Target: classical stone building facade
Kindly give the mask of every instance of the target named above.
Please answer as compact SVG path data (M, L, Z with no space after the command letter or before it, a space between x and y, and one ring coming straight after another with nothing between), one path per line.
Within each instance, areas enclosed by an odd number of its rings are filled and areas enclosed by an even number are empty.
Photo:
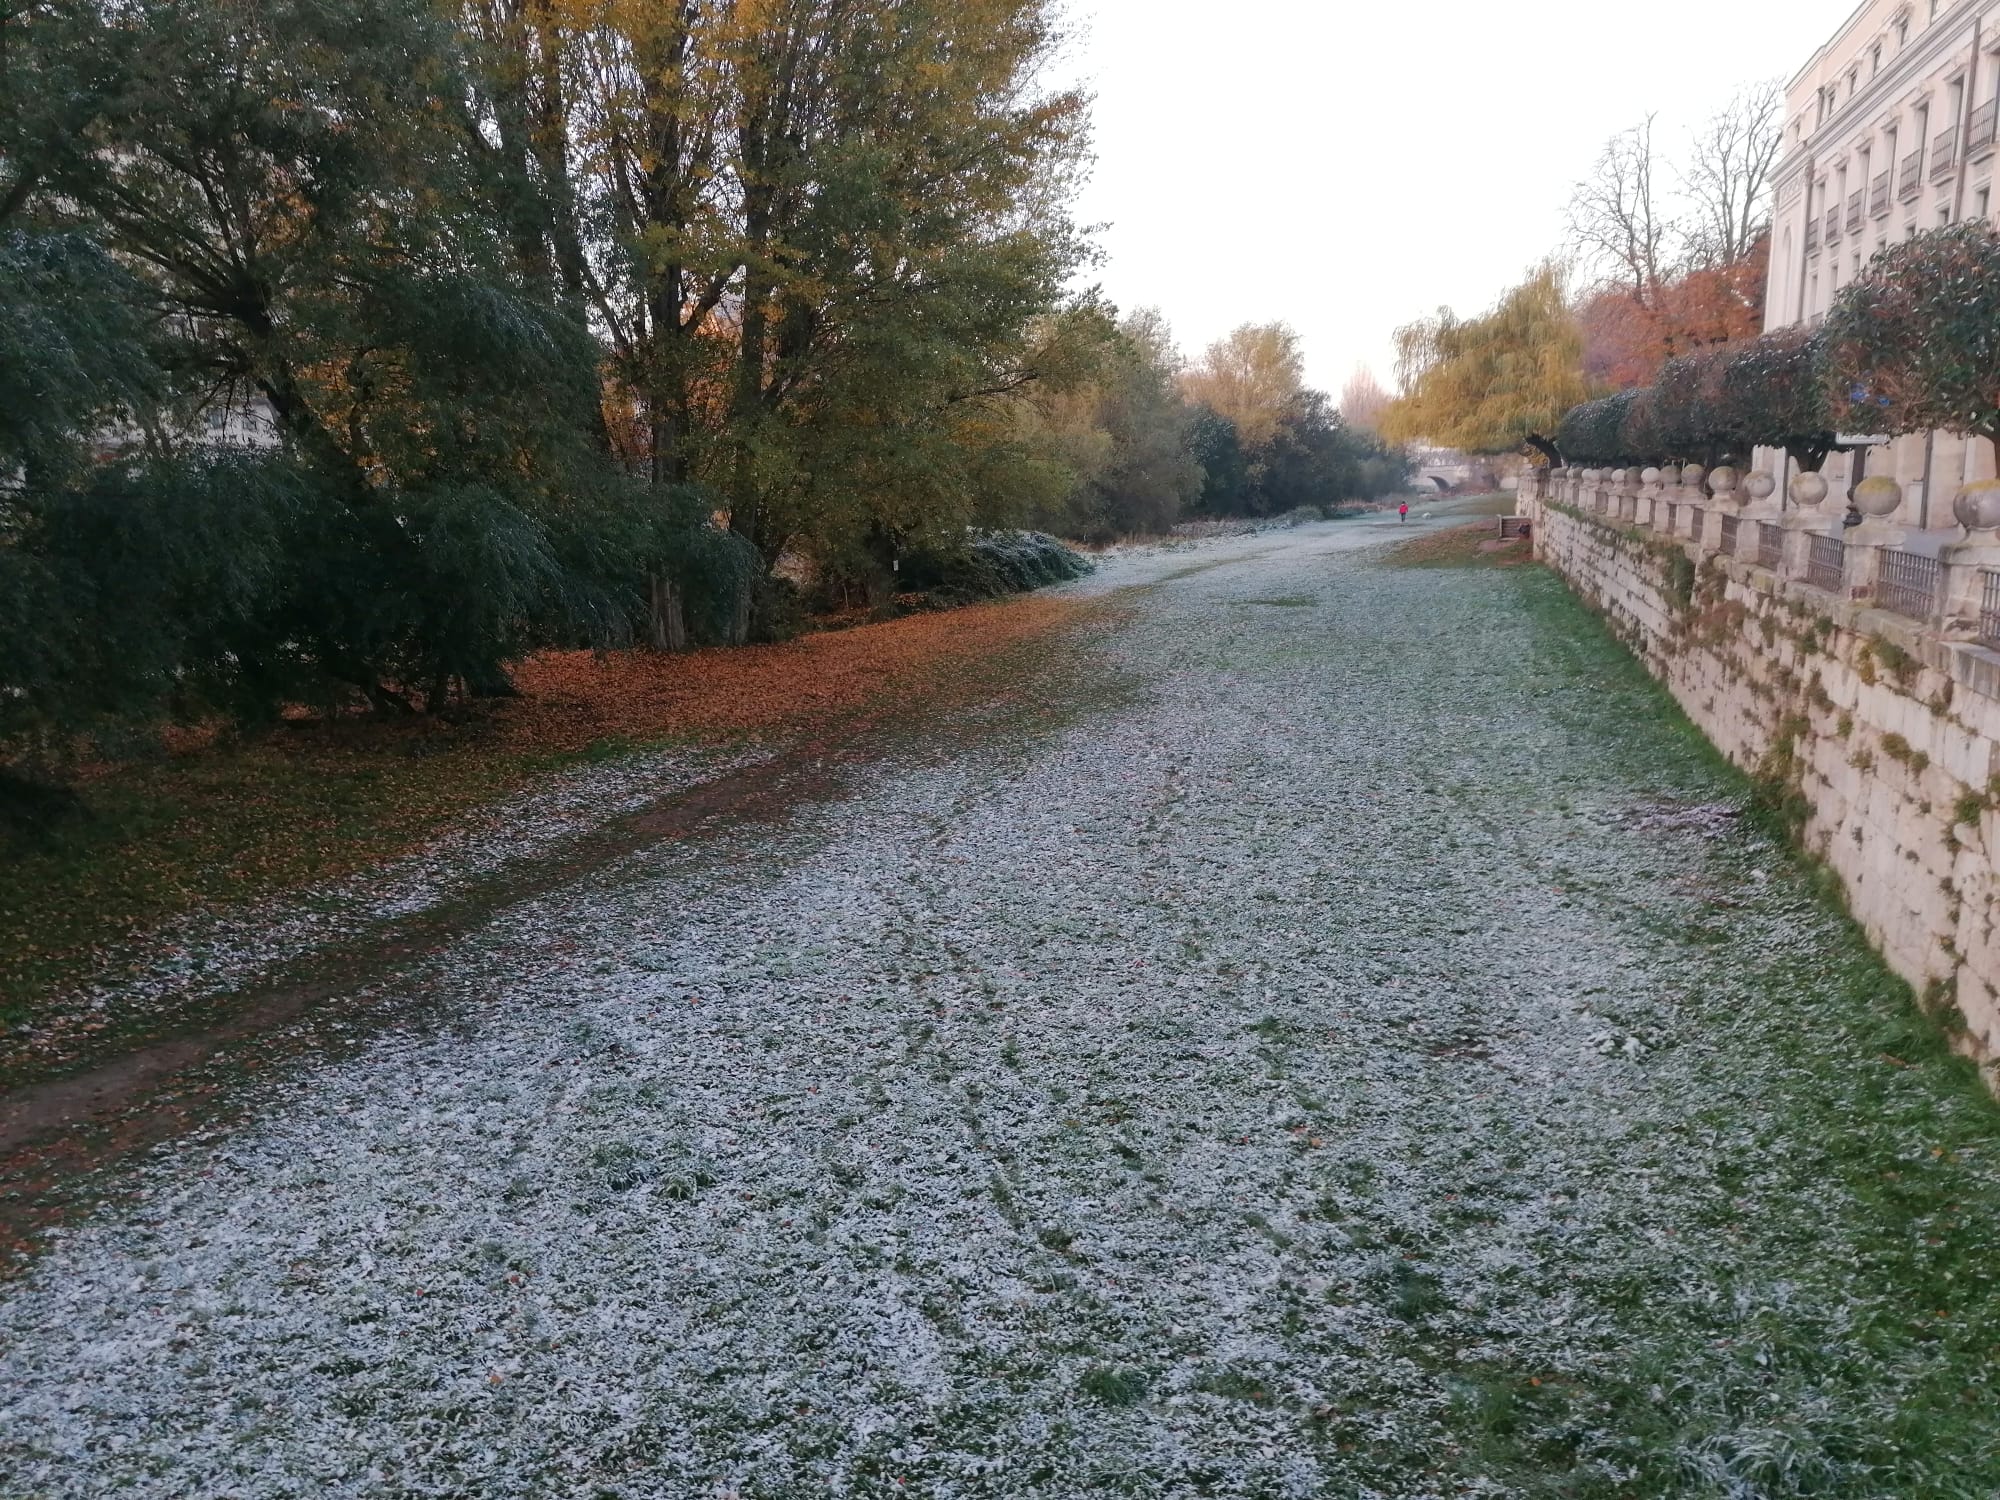
M1791 81L1788 87L1783 156L1774 176L1774 220L1766 320L1769 329L1821 321L1842 287L1851 283L1876 252L1921 230L2000 213L1993 177L2000 146L2000 0L1866 0ZM1904 436L1867 458L1867 473L1895 478L1905 493L1896 520L1922 534L1951 528L1953 498L1966 481L1994 477L1992 445L1947 433ZM1845 453L1831 458L1823 471L1839 495L1855 478L1856 461ZM1759 458L1782 483L1782 456L1767 453Z

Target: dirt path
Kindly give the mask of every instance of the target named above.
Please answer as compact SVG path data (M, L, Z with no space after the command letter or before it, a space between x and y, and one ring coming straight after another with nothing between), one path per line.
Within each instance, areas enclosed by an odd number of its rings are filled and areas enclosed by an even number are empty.
M1744 793L1546 573L1385 569L1367 524L1244 539L1187 559L1141 559L1088 588L1126 591L1043 715L1041 662L954 717L955 735L881 739L842 779L753 818L714 817L699 838L636 839L353 981L387 1019L237 1097L238 1122L164 1147L0 1296L0 1493L40 1496L1266 1496L1989 1495L2000 1483L1999 1423L1983 1373L2000 1341L2000 1134L1992 1108L1785 854L1733 813Z

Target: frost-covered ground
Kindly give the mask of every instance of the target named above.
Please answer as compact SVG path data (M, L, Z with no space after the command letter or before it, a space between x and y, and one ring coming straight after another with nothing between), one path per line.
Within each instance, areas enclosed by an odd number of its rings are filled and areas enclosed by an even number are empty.
M106 957L95 976L38 1006L32 1019L15 1023L16 1046L26 1055L60 1056L81 1035L136 1016L156 1025L168 1015L249 985L290 963L389 921L434 909L508 867L543 856L606 820L644 807L770 755L769 750L672 746L639 751L613 761L576 766L544 776L528 789L489 806L426 848L368 870L237 909L206 910L140 936Z
M1984 1375L2000 1346L2000 1134L1994 1112L1779 849L1723 811L1744 794L1546 574L1388 570L1358 546L1387 533L1350 523L1113 564L1085 589L1141 583L1105 648L1112 691L1060 733L994 732L975 748L882 766L863 794L704 843L667 844L507 913L406 983L458 997L453 1019L277 1084L249 1127L162 1153L132 1201L69 1233L0 1299L0 1495L193 1497L1440 1496L1989 1496L2000 1490L1999 1419Z

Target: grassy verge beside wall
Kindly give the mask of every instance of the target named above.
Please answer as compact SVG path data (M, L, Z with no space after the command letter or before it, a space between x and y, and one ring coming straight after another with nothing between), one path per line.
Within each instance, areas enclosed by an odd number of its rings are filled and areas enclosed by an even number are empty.
M2000 916L1991 851L2000 848L1999 701L1972 685L1985 671L1984 654L1935 641L1913 623L1777 579L1734 558L1696 557L1682 544L1557 503L1542 502L1537 529L1537 552L1607 621L1724 755L1755 778L1762 798L1837 879L1848 906L1877 949L1955 1035L1961 1050L1989 1065L2000 1059Z

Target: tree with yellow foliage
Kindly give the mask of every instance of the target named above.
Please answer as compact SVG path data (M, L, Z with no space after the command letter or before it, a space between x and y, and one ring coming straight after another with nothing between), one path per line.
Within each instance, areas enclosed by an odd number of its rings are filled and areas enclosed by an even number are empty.
M1582 338L1569 304L1562 268L1549 261L1508 292L1489 313L1461 321L1449 309L1396 330L1400 396L1384 413L1381 432L1391 443L1426 441L1468 452L1489 453L1531 447L1552 463L1561 461L1551 438L1564 413L1591 396L1582 371Z
M1200 361L1183 377L1183 388L1190 401L1231 421L1244 448L1254 452L1270 446L1304 384L1304 368L1299 336L1287 324L1245 324L1210 345Z

